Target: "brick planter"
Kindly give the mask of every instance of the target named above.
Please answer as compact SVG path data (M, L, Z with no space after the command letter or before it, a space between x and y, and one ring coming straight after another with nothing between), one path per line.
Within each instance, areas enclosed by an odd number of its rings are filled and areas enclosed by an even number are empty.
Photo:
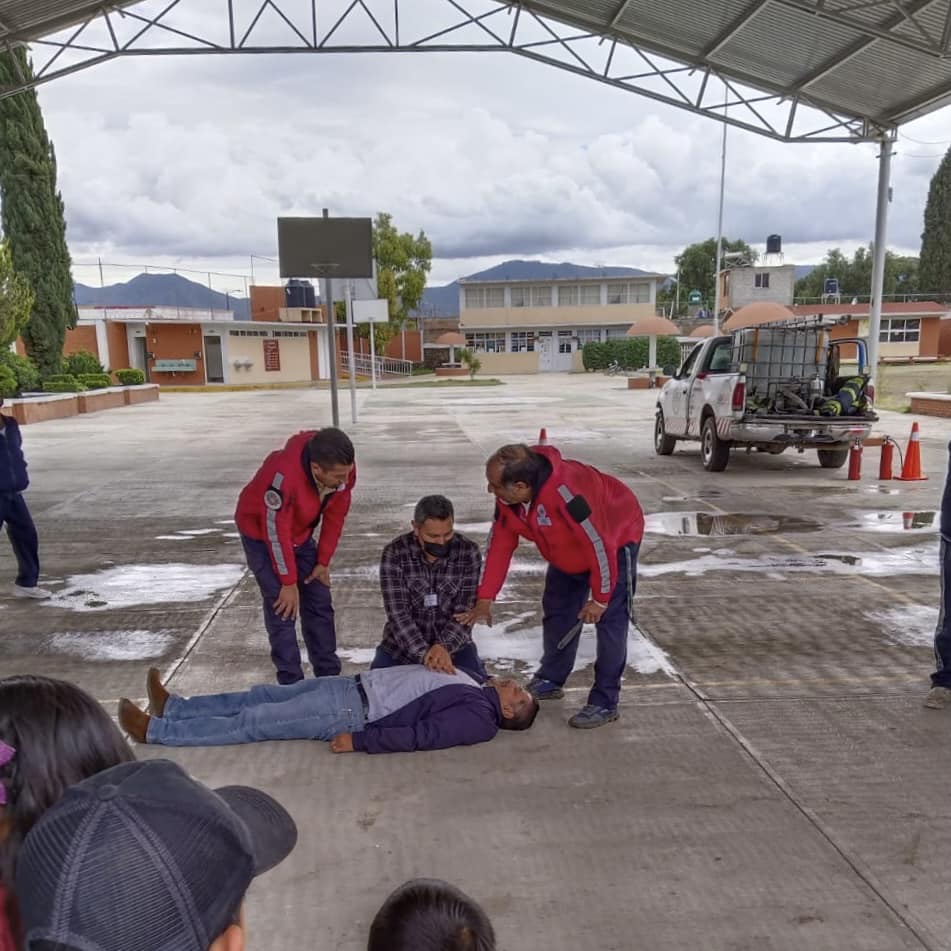
M438 377L469 377L469 371L467 367L440 366L435 369L435 375Z
M79 414L79 403L77 394L52 394L44 396L26 399L16 399L7 401L11 414L21 426L50 420L72 417Z
M83 414L126 406L126 402L124 394L120 388L110 388L106 389L89 391L78 395L78 411Z
M905 394L911 400L911 410L912 414L926 415L940 417L951 418L951 395L925 392L913 392Z
M650 382L648 376L630 376L627 380L627 388L630 390L645 390L650 388Z
M160 387L156 384L142 384L122 387L125 405L130 405L159 400L159 393Z

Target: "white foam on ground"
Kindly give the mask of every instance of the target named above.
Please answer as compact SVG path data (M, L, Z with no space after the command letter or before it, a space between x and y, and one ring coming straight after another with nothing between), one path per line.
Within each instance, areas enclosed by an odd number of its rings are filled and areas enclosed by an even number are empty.
M185 535L180 535L177 534L173 535L163 535L155 536L155 540L169 540L182 541L191 540L191 536Z
M892 642L900 645L932 647L939 616L938 608L921 605L903 605L903 606L872 612L867 612L866 616L870 621L879 625L888 639Z
M464 533L488 533L493 525L492 521L484 522L462 523L454 523L454 530Z
M502 406L525 405L531 406L564 401L562 397L459 397L446 392L439 400L421 400L418 405L438 407L444 409L454 406Z
M191 603L208 599L237 583L245 571L244 565L233 564L201 565L174 563L129 565L105 569L93 574L75 575L68 578L65 586L43 605L82 611L127 608L141 605L171 603Z
M842 557L853 557L852 553L830 553L769 555L758 557L740 557L733 550L723 549L715 553L688 560L658 564L639 563L638 576L653 577L679 573L691 576L698 576L713 572L747 572L767 574L796 573L822 573L840 575L863 575L871 577L888 577L899 574L936 575L938 571L937 544L864 553L857 557L854 564L841 561Z
M372 661L375 655L375 648L360 648L338 649L337 654L343 659L351 663L359 665L369 665Z
M173 643L174 635L170 631L124 630L108 630L93 632L61 632L50 635L48 644L51 651L86 660L97 661L139 661L157 658L163 655Z
M197 536L215 533L220 533L220 529L216 528L206 528L204 529L182 530L178 533L181 534L191 536Z

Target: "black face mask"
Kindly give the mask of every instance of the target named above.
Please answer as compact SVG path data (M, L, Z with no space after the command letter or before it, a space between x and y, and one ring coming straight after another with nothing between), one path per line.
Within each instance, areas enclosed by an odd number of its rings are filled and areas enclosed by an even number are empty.
M423 542L423 548L425 552L431 556L438 558L444 558L448 556L450 551L451 543L447 543L443 544L430 542Z

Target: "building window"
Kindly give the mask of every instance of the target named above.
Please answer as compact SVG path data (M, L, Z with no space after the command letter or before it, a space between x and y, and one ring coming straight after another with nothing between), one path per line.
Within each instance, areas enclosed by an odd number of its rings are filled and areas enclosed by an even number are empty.
M579 302L581 306L599 306L601 303L601 288L600 284L582 284L580 287L580 300Z
M601 337L602 333L600 328L578 328L575 332L579 342L579 347L583 347L587 343L593 342L597 343L601 342Z
M557 306L600 306L601 299L600 284L583 284L581 285L558 285L557 290Z
M882 318L880 329L880 342L895 343L905 343L918 342L920 338L920 319L908 319Z
M531 301L533 307L548 307L552 306L552 292L553 288L550 286L533 286L531 289Z
M619 304L649 303L650 299L650 284L646 282L610 282L607 286L607 301L608 305Z
M511 334L511 352L534 352L535 348L535 331L513 331Z
M229 336L236 337L268 337L271 333L266 330L229 330Z
M754 279L754 284L756 288L768 289L770 285L769 282L770 275L766 272L759 273L756 273Z
M558 351L562 354L570 354L572 351L572 331L568 330L562 330L558 332Z
M467 347L474 350L491 353L500 353L505 352L505 332L479 332L477 333L466 333L466 339Z
M623 339L627 337L627 333L628 327L610 327L606 329L606 335L608 340L615 339Z
M559 285L557 288L557 306L561 307L568 306L578 306L580 297L579 292L579 287L575 285Z
M471 286L465 288L464 296L466 309L474 309L499 308L504 306L504 288L499 286Z
M530 306L531 300L530 288L523 286L513 286L510 290L511 307L523 307Z

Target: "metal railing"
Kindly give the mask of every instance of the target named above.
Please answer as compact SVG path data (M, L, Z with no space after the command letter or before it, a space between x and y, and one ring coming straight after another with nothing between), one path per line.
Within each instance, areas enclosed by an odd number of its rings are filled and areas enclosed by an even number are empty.
M411 376L413 365L412 361L394 358L376 356L375 361L375 370L377 378L381 378L385 376ZM368 377L372 376L374 367L374 359L368 354L357 353L353 354L355 374ZM350 365L350 355L348 351L340 351L339 364L341 373L348 373Z

